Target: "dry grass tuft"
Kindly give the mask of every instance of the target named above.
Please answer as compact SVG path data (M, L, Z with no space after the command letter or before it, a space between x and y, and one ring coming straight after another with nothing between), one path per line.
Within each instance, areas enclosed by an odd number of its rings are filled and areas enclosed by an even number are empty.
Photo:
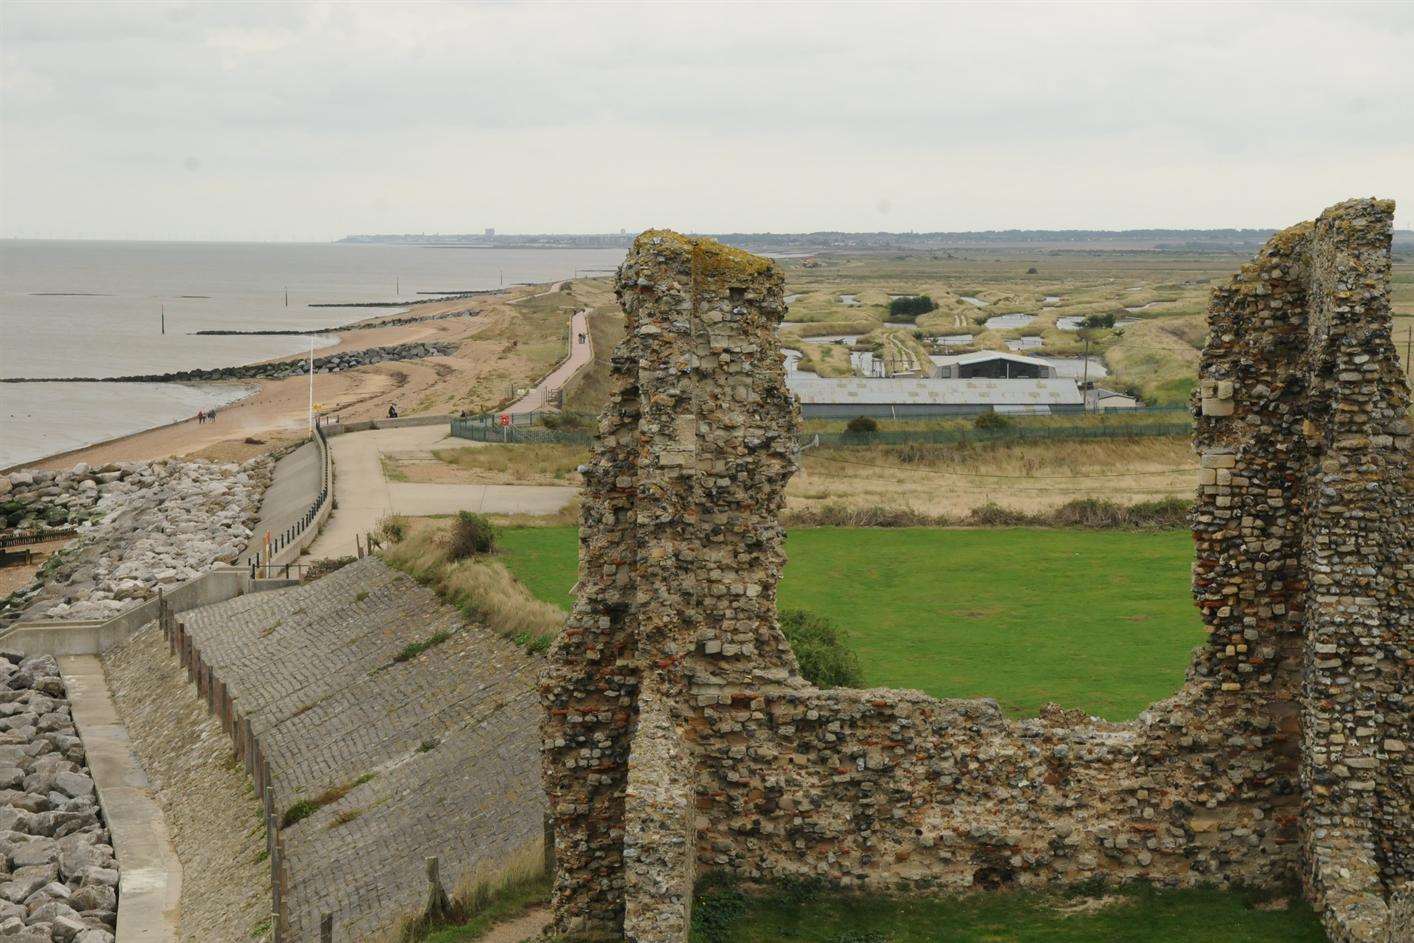
M555 636L563 625L565 614L555 606L535 599L495 558L483 556L457 561L450 560L448 522L439 522L417 528L399 543L383 549L382 556L391 565L431 588L448 603L458 608L468 619L481 623L504 637L513 638L531 647L540 639Z

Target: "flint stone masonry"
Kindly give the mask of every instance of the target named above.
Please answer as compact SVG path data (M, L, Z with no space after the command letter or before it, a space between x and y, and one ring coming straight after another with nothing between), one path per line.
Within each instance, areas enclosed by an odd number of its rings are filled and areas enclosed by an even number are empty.
M304 586L243 596L179 615L213 677L222 681L262 746L279 800L277 818L298 800L313 800L329 790L350 786L346 794L281 831L288 879L285 898L289 941L318 941L321 914L333 913L336 942L388 938L427 901L424 858L437 855L449 894L481 877L494 881L507 866L536 866L543 861L545 805L537 773L535 676L542 662L441 602L432 592L371 556ZM445 630L451 637L412 659L394 661L403 648Z
M282 379L297 376L307 376L309 372L308 357L291 360L207 369L199 369L147 375L134 375L102 378L88 377L48 378L0 378L0 382L195 382L252 379ZM392 361L406 361L453 354L459 345L451 342L414 342L405 344L373 347L316 357L313 365L315 373L334 373L363 366Z
M693 877L717 869L749 882L812 877L849 889L932 891L1141 879L1168 886L1282 883L1303 875L1335 941L1406 941L1410 847L1409 762L1410 507L1408 401L1389 343L1388 256L1393 204L1356 200L1278 236L1229 286L1215 291L1197 401L1201 463L1194 592L1212 637L1196 653L1183 689L1126 724L1110 724L1050 705L1036 719L1006 720L992 700L938 700L913 691L816 689L803 679L775 618L776 586L784 559L777 515L794 462L798 411L786 390L775 328L784 313L781 275L772 263L710 242L653 230L639 237L618 275L628 334L612 358L613 389L585 477L577 603L542 679L544 776L557 838L552 932L621 935L634 942L686 941ZM695 814L689 819L673 800L690 791Z
M0 939L30 939L68 943L76 938L92 943L112 943L116 923L118 872L114 851L103 817L57 663L51 656L28 657L0 650Z
M234 562L247 545L263 494L270 483L272 464L266 457L242 465L168 460L150 463L126 462L94 467L81 463L67 472L21 471L0 478L11 485L0 505L9 533L32 530L34 521L79 527L75 539L47 562L32 582L0 601L0 625L12 619L104 620L168 588L198 576L214 564Z

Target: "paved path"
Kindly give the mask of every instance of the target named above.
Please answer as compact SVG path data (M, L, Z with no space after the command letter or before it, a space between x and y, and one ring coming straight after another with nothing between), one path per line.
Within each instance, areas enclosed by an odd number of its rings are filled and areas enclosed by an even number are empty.
M585 309L574 312L571 320L569 356L563 363L544 378L523 397L504 411L515 414L532 412L545 408L553 392L561 389L570 378L593 360L593 346Z
M318 446L311 440L280 459L275 466L272 482L262 498L259 521L252 529L253 535L241 562L263 547L264 536L268 531L273 539L304 515L318 494L320 486L320 467Z
M576 487L455 484L430 484L386 481L381 460L383 454L444 448L475 447L479 444L447 436L447 427L441 425L375 430L334 436L329 439L335 466L335 495L336 505L319 536L305 554L312 560L353 554L362 535L377 528L380 521L393 513L420 516L457 513L460 509L496 514L551 514L561 509L576 497Z
M165 817L153 798L146 775L132 753L127 732L110 697L100 660L94 656L65 656L58 659L74 718L112 838L120 872L119 901L116 932L119 943L175 943L178 937L182 868L169 839Z

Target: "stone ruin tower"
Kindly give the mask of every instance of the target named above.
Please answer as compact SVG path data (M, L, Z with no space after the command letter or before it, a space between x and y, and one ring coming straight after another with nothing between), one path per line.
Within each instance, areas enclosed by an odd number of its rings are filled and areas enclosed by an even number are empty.
M771 262L712 242L654 230L640 235L619 272L617 290L627 316L627 336L612 358L614 386L585 475L577 603L542 680L544 777L555 828L554 934L674 943L687 940L694 878L715 869L749 882L801 877L849 888L930 892L1103 880L1268 885L1300 878L1338 943L1403 943L1414 938L1414 826L1409 745L1414 548L1408 389L1398 371L1387 300L1392 203L1350 201L1276 236L1212 301L1198 397L1199 488L1193 589L1208 631L1181 690L1124 725L1050 707L1039 717L1008 721L990 699L935 699L914 691L817 689L803 679L775 618L776 585L784 560L778 514L795 461L798 408L786 388L775 328L785 313L782 276Z
M1286 733L1276 748L1299 770L1302 877L1309 897L1322 908L1334 940L1382 940L1390 893L1414 880L1414 661L1414 471L1411 467L1410 393L1393 344L1389 294L1394 202L1366 199L1333 205L1316 220L1279 232L1227 286L1215 289L1209 311L1210 336L1201 361L1195 441L1202 465L1194 528L1197 549L1193 587L1211 642L1198 652L1198 670L1234 695L1260 703ZM1414 923L1406 909L1403 927L1414 941Z

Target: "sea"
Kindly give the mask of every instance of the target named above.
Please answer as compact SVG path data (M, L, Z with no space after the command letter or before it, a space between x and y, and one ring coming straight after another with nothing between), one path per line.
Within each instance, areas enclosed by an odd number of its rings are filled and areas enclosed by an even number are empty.
M237 365L306 352L313 337L319 347L336 342L331 336L195 336L198 330L310 330L406 312L399 308L309 307L319 303L409 302L443 293L488 290L523 283L540 283L615 268L625 256L622 249L519 248L321 243L257 243L0 240L0 376L29 378L106 377ZM175 421L245 396L251 389L232 384L43 383L0 384L0 469Z

